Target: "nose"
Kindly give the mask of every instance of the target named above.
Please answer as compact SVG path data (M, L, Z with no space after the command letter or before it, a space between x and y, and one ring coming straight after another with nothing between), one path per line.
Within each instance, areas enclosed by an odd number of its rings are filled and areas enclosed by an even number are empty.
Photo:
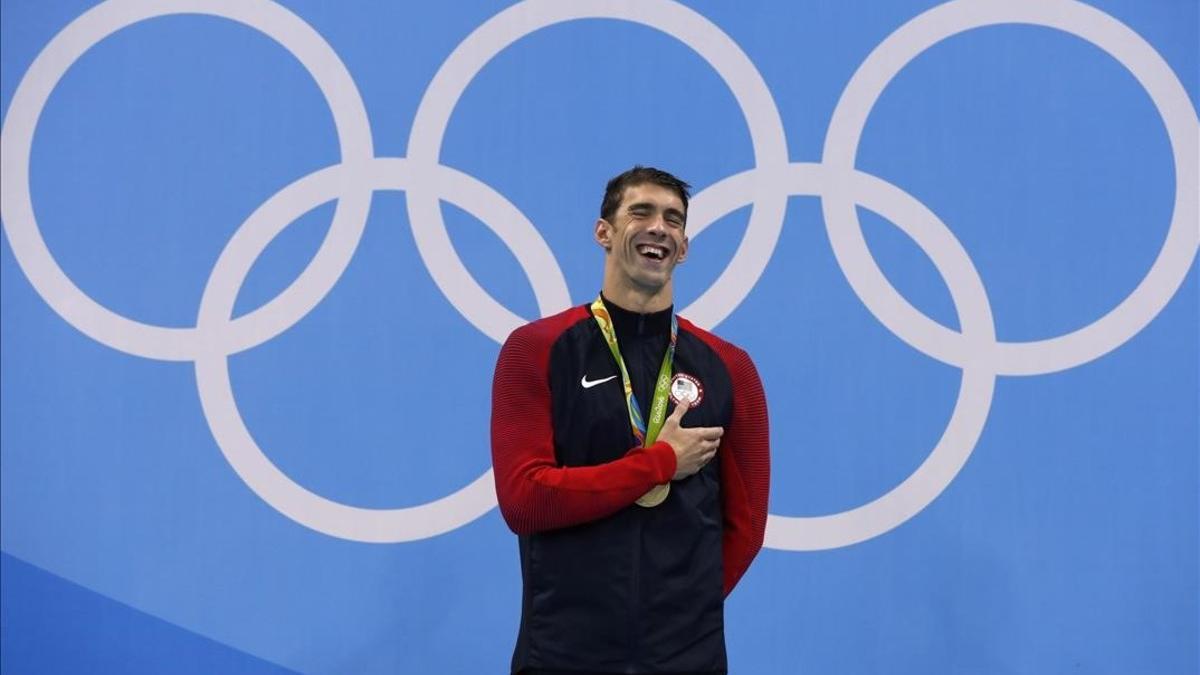
M647 231L653 233L665 236L667 229L667 224L664 215L660 212L654 215L647 228Z

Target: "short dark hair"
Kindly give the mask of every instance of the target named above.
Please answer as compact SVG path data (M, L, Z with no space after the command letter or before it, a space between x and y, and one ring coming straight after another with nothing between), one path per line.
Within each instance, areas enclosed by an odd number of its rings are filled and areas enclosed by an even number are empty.
M611 179L607 184L600 212L600 217L611 223L621 202L624 193L627 188L648 183L652 183L674 191L682 199L685 221L688 207L690 185L684 181L669 173L656 168L636 165L634 167Z

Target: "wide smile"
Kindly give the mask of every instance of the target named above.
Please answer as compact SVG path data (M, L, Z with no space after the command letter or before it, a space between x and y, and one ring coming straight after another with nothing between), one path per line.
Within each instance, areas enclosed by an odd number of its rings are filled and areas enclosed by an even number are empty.
M643 243L638 245L634 248L640 256L649 260L656 261L664 261L669 255L671 250L667 247L662 245L649 243Z

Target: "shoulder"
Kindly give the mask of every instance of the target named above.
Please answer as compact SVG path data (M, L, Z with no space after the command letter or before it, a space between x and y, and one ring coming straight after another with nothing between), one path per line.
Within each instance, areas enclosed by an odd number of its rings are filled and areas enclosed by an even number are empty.
M566 331L580 322L592 318L589 309L584 305L579 305L567 309L559 313L536 320L519 327L510 334L505 343L506 347L510 345L519 345L529 348L548 349Z
M548 372L551 349L571 327L592 316L585 306L576 306L554 315L542 318L521 326L514 330L504 342L497 359L495 378L497 382L543 376Z
M712 333L697 326L683 317L678 317L679 330L697 338L715 352L731 371L741 370L747 366L753 367L753 363L747 352L738 346Z
M695 337L715 353L726 369L735 393L736 404L735 409L742 419L755 420L766 414L766 406L765 395L761 378L755 365L747 352L738 346L696 326L685 319L679 318L679 332ZM761 422L765 426L765 416Z

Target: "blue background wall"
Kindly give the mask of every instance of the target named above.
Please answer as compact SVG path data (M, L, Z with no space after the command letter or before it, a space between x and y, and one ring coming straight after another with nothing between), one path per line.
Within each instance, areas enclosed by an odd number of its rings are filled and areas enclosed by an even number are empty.
M692 257L677 273L677 308L750 351L763 375L772 413L773 474L768 545L726 605L731 666L738 673L1194 673L1200 671L1200 300L1196 269L1200 12L1196 1L936 2L619 3L603 18L564 20L514 40L470 34L481 26L511 32L567 5L488 3L136 3L2 2L0 96L4 112L0 259L2 658L4 672L276 672L503 672L520 613L516 542L491 505L487 416L497 338L520 321L589 300L599 288L602 252L589 238L605 179L636 162L667 167L695 184ZM914 34L915 54L873 101L854 97L858 68L903 63L871 52ZM1099 31L1136 55L1141 71L1077 34ZM854 213L882 275L873 278L853 245ZM1012 22L1043 10L1074 27L1071 32ZM858 151L846 154L847 119L866 114ZM312 55L318 74L249 22ZM1011 19L966 31L962 27L998 8ZM185 12L135 22L147 5ZM499 52L471 67L465 45ZM728 84L700 53L720 58ZM233 399L220 398L226 362ZM1156 103L1139 78L1167 93ZM1154 288L1132 294L1154 268ZM438 236L439 207L452 249ZM317 81L337 91L331 108ZM268 202L278 212L246 220Z

